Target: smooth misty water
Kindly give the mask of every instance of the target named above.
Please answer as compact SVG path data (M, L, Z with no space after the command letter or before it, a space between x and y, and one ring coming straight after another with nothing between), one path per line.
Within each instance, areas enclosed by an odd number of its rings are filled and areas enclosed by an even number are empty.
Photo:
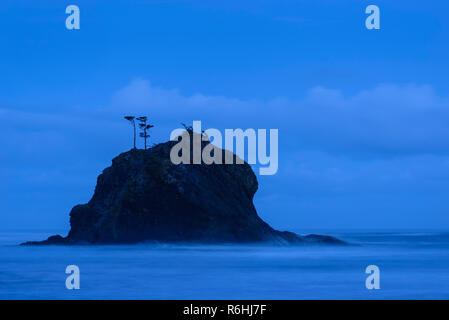
M273 246L204 246L142 245L110 246L77 246L69 247L47 246L24 247L16 245L26 240L45 239L50 234L36 233L4 233L0 234L0 299L385 299L449 299L449 233L351 233L334 235L357 245L344 247L322 246L279 247ZM71 264L79 265L81 272L81 289L68 291L65 287L65 267ZM381 272L381 290L367 290L365 286L365 267L372 264L379 265Z

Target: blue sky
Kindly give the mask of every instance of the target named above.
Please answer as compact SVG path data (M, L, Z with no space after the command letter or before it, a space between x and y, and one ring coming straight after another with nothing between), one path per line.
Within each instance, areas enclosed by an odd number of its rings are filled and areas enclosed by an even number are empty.
M40 228L67 229L70 208L90 199L99 173L121 152L128 150L131 144L130 127L121 117L126 114L147 114L155 125L152 142L164 142L180 123L200 119L205 127L226 128L279 128L279 174L259 177L260 187L255 199L259 214L276 228L298 230L330 229L449 228L449 82L447 78L449 71L449 5L441 1L426 5L421 1L228 1L72 1L4 1L0 5L0 147L0 229ZM381 30L366 30L364 9L370 4L379 5L381 13ZM65 6L77 4L81 12L81 30L65 29Z

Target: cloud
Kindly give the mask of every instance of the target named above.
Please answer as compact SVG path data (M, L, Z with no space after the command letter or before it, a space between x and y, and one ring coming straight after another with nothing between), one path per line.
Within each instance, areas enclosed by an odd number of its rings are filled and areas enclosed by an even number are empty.
M368 159L426 155L448 155L449 145L449 98L437 95L430 86L406 85L383 85L351 95L344 95L343 91L318 87L313 88L301 99L295 100L280 98L267 101L243 100L221 96L210 96L199 93L191 95L182 95L179 90L158 88L145 79L135 79L106 99L103 108L73 108L69 106L51 113L29 112L0 108L0 119L3 125L0 140L4 152L0 159L12 163L20 159L26 163L39 161L43 164L51 158L64 162L68 153L91 152L113 154L129 148L129 125L121 119L125 114L148 115L156 125L152 135L153 142L167 141L171 131L182 122L188 123L193 120L202 120L204 128L279 128L281 161L298 152L318 152L324 154L342 155L348 158L364 157Z
M406 85L381 85L370 90L365 90L347 97L341 91L319 87L312 88L304 98L297 100L281 98L268 101L247 101L219 96L210 96L199 94L184 96L177 90L168 90L152 86L148 80L136 79L113 95L111 110L123 112L148 113L155 119L171 125L192 120L202 120L208 127L229 128L243 127L278 128L286 144L293 143L302 148L332 152L360 153L380 155L435 154L447 154L449 149L449 125L445 119L449 119L449 98L438 96L430 86Z
M391 158L365 159L359 159L320 152L304 151L290 155L284 162L279 172L279 177L285 185L290 186L294 193L301 188L301 194L322 194L331 191L337 194L349 194L354 196L369 193L381 193L387 190L396 193L405 193L418 191L422 194L430 194L439 192L442 184L449 184L449 156L427 155L421 155Z
M47 211L48 207L42 197L52 198L53 215L58 217L76 203L88 200L92 193L97 175L110 164L111 158L132 147L132 129L122 116L129 114L148 115L155 126L152 130L150 143L168 140L170 132L184 122L202 120L204 128L279 128L279 171L275 176L259 177L261 187L256 196L256 205L263 216L284 227L289 223L301 221L296 215L301 210L320 220L337 209L342 225L345 217L358 217L359 212L384 212L377 217L380 222L395 217L398 226L402 221L404 212L418 211L428 207L434 208L434 217L443 217L449 188L448 122L449 116L448 98L437 94L431 87L423 85L382 85L350 95L338 90L319 87L312 88L302 99L294 100L282 97L268 101L239 99L201 94L184 95L178 90L155 87L147 80L137 78L105 99L101 107L65 105L51 112L23 111L0 107L1 135L0 176L3 186L2 193L5 199L0 210L25 216L30 212ZM284 213L279 216L279 203Z
M142 79L134 79L133 81L113 94L110 106L108 110L114 112L123 112L146 113L150 114L153 118L157 117L162 120L169 120L184 121L198 117L199 121L203 117L209 118L214 116L227 115L234 115L238 112L247 112L250 104L249 102L229 98L221 96L209 96L199 93L189 96L181 95L177 89L165 89L153 86L148 80Z
M295 100L280 98L267 101L243 100L221 96L210 96L199 93L187 96L174 89L165 89L152 86L148 80L136 79L107 98L102 108L71 108L59 109L51 113L29 112L0 108L0 119L3 125L0 140L4 151L8 152L12 162L14 156L45 158L46 154L63 158L59 151L74 152L81 150L126 150L129 133L128 124L121 119L126 114L147 115L157 125L153 130L153 142L167 141L170 131L180 126L180 122L188 123L194 120L202 120L204 128L278 128L280 137L280 151L284 158L289 158L290 154L300 151L313 151L357 157L379 158L397 156L436 155L447 155L449 150L449 98L438 96L430 86L406 85L383 85L346 96L339 90L316 87L311 89L302 99ZM3 154L0 160L9 156Z
M444 120L449 114L449 102L447 98L439 97L429 86L407 86L383 85L371 90L363 91L353 96L345 97L339 91L316 88L311 91L303 103L305 120L300 123L304 128L305 133L310 133L317 137L318 143L325 147L325 141L329 141L329 149L335 149L339 148L348 152L369 152L391 154L447 154L449 143L444 137L449 133L448 123Z

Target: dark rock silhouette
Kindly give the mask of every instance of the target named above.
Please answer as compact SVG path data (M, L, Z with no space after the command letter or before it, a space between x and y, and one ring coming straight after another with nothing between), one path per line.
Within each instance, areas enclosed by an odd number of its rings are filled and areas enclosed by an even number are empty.
M176 142L171 141L154 146L146 151L135 149L121 154L112 161L112 166L106 168L98 178L96 189L92 199L86 204L74 206L70 214L71 229L67 237L57 235L40 242L27 242L26 245L41 244L96 244L135 243L147 241L172 242L222 243L242 243L261 242L288 243L319 243L340 244L344 243L334 237L314 235L300 236L291 232L274 230L259 217L253 204L253 197L258 188L258 182L249 164L185 164L173 165L170 160L170 149ZM210 142L201 142L203 147Z

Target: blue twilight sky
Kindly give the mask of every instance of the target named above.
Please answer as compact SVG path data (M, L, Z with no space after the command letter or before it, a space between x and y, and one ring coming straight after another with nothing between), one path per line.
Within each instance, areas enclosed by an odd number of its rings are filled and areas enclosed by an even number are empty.
M130 126L121 117L126 114L147 114L156 126L152 131L152 142L167 141L171 130L183 123L201 119L204 128L279 128L279 170L276 175L259 177L260 186L255 201L259 214L275 227L290 230L346 228L449 228L449 4L445 1L289 1L150 1L138 0L116 1L38 1L2 0L0 6L0 229L38 228L67 229L70 209L76 204L87 202L93 193L97 176L117 154L129 149L132 142ZM370 4L379 5L381 13L381 30L366 30L365 25L365 7ZM65 6L77 4L81 12L81 30L65 29Z

